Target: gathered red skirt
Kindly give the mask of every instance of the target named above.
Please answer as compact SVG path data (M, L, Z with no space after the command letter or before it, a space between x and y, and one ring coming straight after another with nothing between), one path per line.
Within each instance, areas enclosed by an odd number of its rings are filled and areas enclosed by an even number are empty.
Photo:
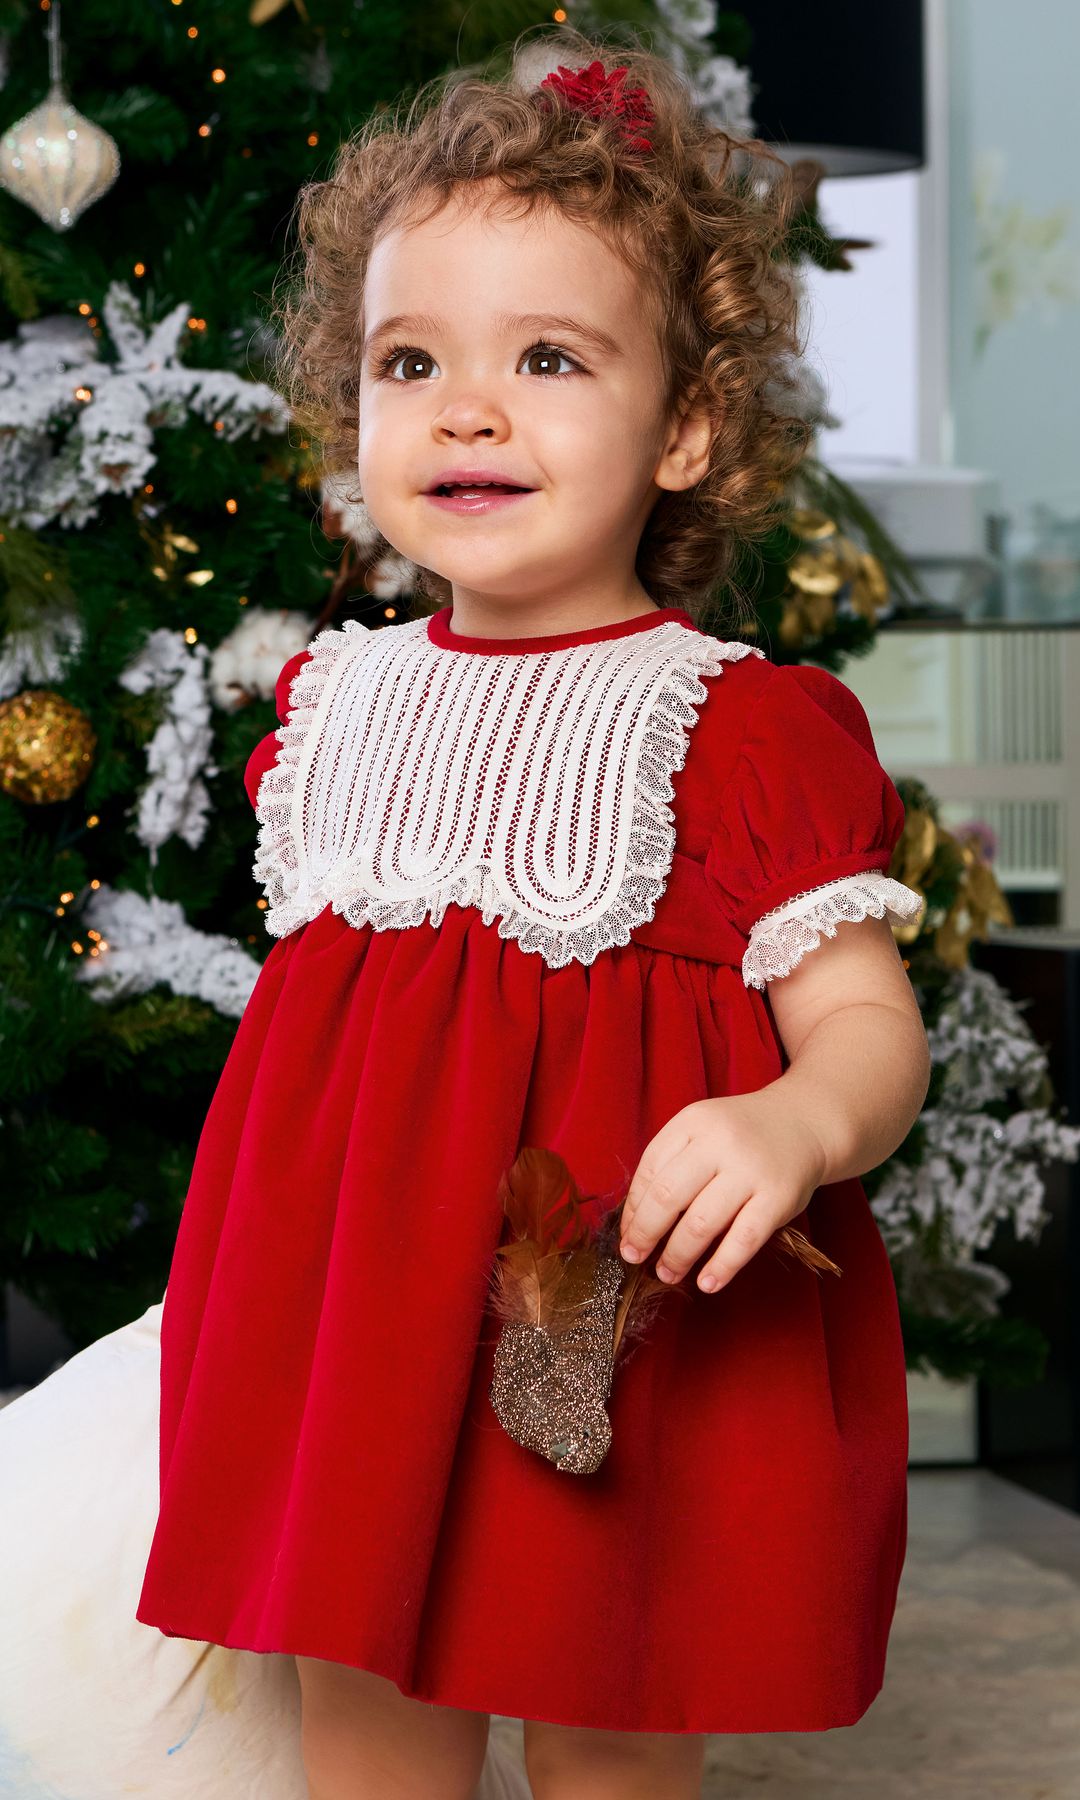
M767 1245L719 1294L702 1295L691 1273L615 1373L609 1403L613 1443L596 1473L575 1476L516 1444L502 1429L488 1400L498 1323L488 1305L492 1266L504 1228L497 1183L523 1145L557 1150L586 1194L619 1199L652 1135L690 1101L760 1088L784 1067L764 995L742 984L736 938L692 942L694 906L678 913L679 878L664 918L587 964L552 967L453 903L441 923L379 932L326 912L273 946L244 1014L205 1123L176 1243L162 1318L160 1510L136 1617L165 1633L244 1649L310 1655L377 1672L422 1701L547 1721L630 1731L739 1732L817 1730L856 1722L879 1691L906 1543L907 1416L904 1356L889 1259L861 1184L853 1178L818 1189L797 1224L843 1271L821 1276Z

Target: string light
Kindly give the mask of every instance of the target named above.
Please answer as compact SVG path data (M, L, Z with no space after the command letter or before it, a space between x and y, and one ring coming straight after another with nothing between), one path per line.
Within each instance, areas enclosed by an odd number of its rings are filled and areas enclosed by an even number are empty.
M144 485L143 492L147 494L153 494L154 490L154 486L151 482Z
M97 877L91 880L90 885L91 889L96 890L100 888L100 881Z
M568 15L564 8L556 8L552 16L555 23L564 23Z
M93 397L93 390L87 387L80 386L74 390L74 395L75 399L81 402L89 402Z
M249 603L249 597L246 595L240 595L238 601L238 605L244 606Z
M194 39L198 37L198 28L193 26L188 28L187 35L189 39Z
M84 316L89 315L92 309L88 302L79 303L78 312Z
M225 503L226 510L231 514L236 514L238 508L238 504L235 498L228 498Z
M318 133L313 132L308 134L307 143L309 147L316 147L319 141Z
M215 83L220 84L226 80L226 71L222 68L218 67L211 71L211 78Z
M198 136L205 138L211 135L211 125L204 123L198 127Z
M100 823L100 819L98 815L90 815L86 822L88 828L94 828Z
M187 627L184 633L185 642L189 644L195 644L198 640L198 634L196 628L192 627Z
M256 903L257 907L261 910L265 910L268 906L268 902L266 898L259 898Z
M200 587L205 585L214 579L214 571L210 569L202 569L188 572L184 578L187 583Z
M68 904L74 900L75 896L73 891L65 891L59 896L61 903Z
M142 277L145 273L146 265L142 262L138 262L134 264L133 271L136 277Z

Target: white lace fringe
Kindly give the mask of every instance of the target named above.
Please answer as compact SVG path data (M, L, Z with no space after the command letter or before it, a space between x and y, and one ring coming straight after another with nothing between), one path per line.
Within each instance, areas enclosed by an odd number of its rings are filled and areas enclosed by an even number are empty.
M888 917L890 924L905 923L917 919L924 905L922 894L878 870L868 870L805 890L758 919L751 930L742 965L744 984L762 990L769 981L789 974L809 951L819 946L823 934L834 938L840 921L858 922L869 916Z
M690 730L708 693L699 676L719 674L726 663L764 652L747 644L719 640L681 625L653 629L658 651L663 636L670 655L672 629L686 638L648 716L637 771L626 865L611 907L600 918L580 928L545 923L524 913L483 864L424 894L389 899L371 894L348 866L332 872L308 894L298 894L299 872L291 828L292 805L303 746L331 667L356 631L368 631L357 621L347 621L343 628L328 628L311 641L312 659L299 670L290 687L288 720L276 733L281 746L276 761L263 774L255 804L260 833L253 873L267 895L266 928L273 936L283 936L316 917L328 903L356 927L369 922L376 931L420 925L427 914L437 927L449 903L478 908L487 924L500 914L499 936L516 940L523 951L539 953L550 966L558 968L573 960L589 965L604 948L629 943L632 928L651 919L669 876L675 844L672 775L684 767ZM426 634L426 621L421 620L415 635ZM383 628L406 631L409 625Z
M256 818L260 826L253 872L267 899L266 926L272 936L284 935L311 917L294 906L292 897L298 884L298 863L289 823L298 767L306 737L330 669L347 640L342 629L328 628L320 633L306 646L311 657L294 675L289 690L286 721L274 732L280 746L275 760L263 773L256 796Z

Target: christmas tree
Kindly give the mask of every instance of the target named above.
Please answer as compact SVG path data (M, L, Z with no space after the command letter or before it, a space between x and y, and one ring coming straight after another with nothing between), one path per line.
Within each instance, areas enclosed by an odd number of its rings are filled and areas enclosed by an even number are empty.
M279 669L324 626L353 616L376 628L408 609L407 572L394 561L372 567L362 523L320 486L313 450L273 385L274 283L288 261L294 204L304 181L324 178L338 144L372 112L449 68L507 58L515 35L551 19L519 4L408 6L352 0L87 4L30 9L0 4L0 459L0 880L3 896L0 1075L6 1204L0 1229L0 1295L11 1280L84 1345L160 1297L201 1122L269 943L251 870L256 828L241 777L251 749L277 723L272 696ZM583 26L652 28L694 77L714 118L741 124L747 78L725 51L711 7L594 6Z
M274 382L274 297L302 184L324 178L339 143L371 114L449 68L481 64L497 72L520 31L563 19L509 3L400 7L374 0L254 0L248 9L211 0L72 7L61 38L57 3L29 11L0 0L0 892L0 1074L6 1203L0 1226L0 1299L9 1280L58 1320L80 1347L160 1299L200 1127L269 943L252 868L256 828L241 776L253 746L278 724L272 697L281 666L327 625L355 617L374 629L417 610L412 568L378 548L371 521L328 479ZM812 658L833 669L870 646L880 619L920 602L913 572L851 492L811 456L769 534L732 578L757 609L740 627L776 660ZM965 1149L940 1108L929 1113L870 1189L909 1302L913 1355L936 1335L951 1371L967 1352L923 1327L978 1300L984 1358L997 1291L973 1266L987 1223L963 1220L942 1188ZM640 32L684 69L708 118L740 135L752 131L751 39L739 15L691 0L575 11L579 29ZM932 1025L948 998L940 952L965 901L956 870L937 859L927 915L907 953ZM854 244L832 237L817 212L818 167L796 165L799 204L783 255L843 271ZM1022 1206L1002 1196L993 1214L1029 1231L1039 1223L1036 1162L1058 1147L1040 1098L1029 1118ZM1008 1108L1007 1081L992 1101L971 1088L966 1145L991 1146ZM800 369L801 411L818 426L831 423L821 382ZM702 622L736 636L727 590L719 590ZM1000 1006L978 989L984 1032L1003 1030ZM1022 1022L1009 1021L1017 1069L1025 1062ZM938 1039L943 1067L955 1047L944 1025Z

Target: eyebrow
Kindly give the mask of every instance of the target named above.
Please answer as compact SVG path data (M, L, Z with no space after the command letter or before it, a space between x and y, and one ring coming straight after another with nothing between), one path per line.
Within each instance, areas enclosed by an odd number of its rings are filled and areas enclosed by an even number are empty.
M589 343L600 353L615 356L623 354L618 342L600 327L569 316L543 313L498 314L494 321L496 330L506 335L537 331L574 335ZM398 314L380 321L364 339L362 354L366 356L374 344L388 335L408 331L436 335L445 328L445 322L432 314Z

